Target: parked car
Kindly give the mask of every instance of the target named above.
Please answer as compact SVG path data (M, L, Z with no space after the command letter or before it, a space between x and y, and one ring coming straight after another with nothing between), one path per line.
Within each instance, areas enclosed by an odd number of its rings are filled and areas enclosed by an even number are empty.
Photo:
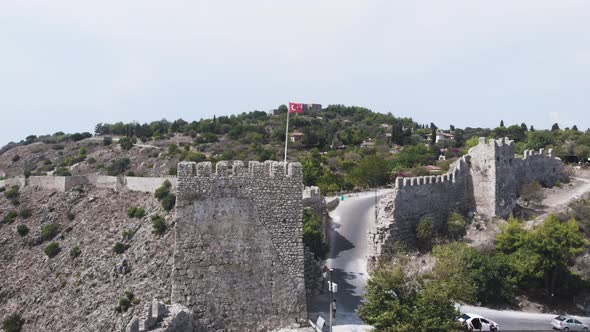
M500 331L499 325L495 322L489 319L483 317L479 315L470 313L462 314L459 320L463 325L467 331L491 331L495 332Z
M564 331L580 331L589 332L589 325L585 324L574 318L560 315L554 318L551 322L553 329Z

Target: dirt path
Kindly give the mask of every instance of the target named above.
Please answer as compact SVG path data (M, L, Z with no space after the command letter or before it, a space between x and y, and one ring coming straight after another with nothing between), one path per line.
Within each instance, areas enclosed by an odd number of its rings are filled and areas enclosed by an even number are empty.
M559 188L555 187L550 189L547 189L545 193L546 195L542 202L543 208L540 210L545 211L534 219L527 222L527 228L531 227L541 222L550 214L560 212L567 209L568 205L574 201L583 197L586 193L590 192L590 179L578 177L572 177L570 183Z

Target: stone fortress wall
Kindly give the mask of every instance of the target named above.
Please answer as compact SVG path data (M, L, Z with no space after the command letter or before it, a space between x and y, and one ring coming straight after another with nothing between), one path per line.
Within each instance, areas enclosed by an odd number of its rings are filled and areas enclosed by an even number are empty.
M222 161L217 163L214 173L210 162L195 163L183 162L178 165L177 216L175 231L176 240L172 278L172 302L181 304L192 310L197 324L208 330L248 331L267 330L300 322L304 322L306 318L303 233L301 217L303 190L301 164L266 161L265 163L251 162L247 165L240 161L228 162Z
M449 172L441 176L432 176L396 179L394 190L379 202L377 223L368 231L369 243L369 261L373 263L387 248L391 248L395 242L415 242L415 228L422 217L429 217L437 227L443 226L452 210L462 213L473 211L487 218L499 217L506 218L516 206L516 199L520 188L523 184L538 181L547 185L553 185L558 181L568 181L563 165L559 159L554 157L552 148L547 153L542 149L538 152L530 150L525 151L523 159L514 157L514 143L507 138L486 142L486 138L480 138L479 144L469 150L467 154L451 165Z
M172 189L176 189L176 177L172 176L168 177L140 177L118 176L87 175L85 176L31 176L27 178L23 177L18 177L0 180L0 187L7 187L15 185L22 187L26 186L37 187L42 189L63 192L69 191L76 186L84 184L92 185L98 188L108 188L117 191L127 190L153 193L164 181L168 180L172 184Z

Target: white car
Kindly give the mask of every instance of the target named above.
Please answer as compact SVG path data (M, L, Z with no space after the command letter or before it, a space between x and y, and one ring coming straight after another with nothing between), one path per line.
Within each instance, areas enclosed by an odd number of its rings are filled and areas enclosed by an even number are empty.
M564 331L581 331L588 332L589 329L588 325L584 324L578 320L574 318L560 315L554 318L551 322L553 329Z
M468 313L463 313L459 319L460 322L466 327L468 331L491 331L495 332L500 331L499 325L493 321L476 314Z

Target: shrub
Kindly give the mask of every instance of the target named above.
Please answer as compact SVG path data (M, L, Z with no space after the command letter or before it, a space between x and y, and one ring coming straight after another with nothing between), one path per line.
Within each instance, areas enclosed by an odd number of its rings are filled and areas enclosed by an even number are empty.
M168 175L173 175L173 176L177 175L177 168L176 166L172 166L169 168Z
M430 248L434 234L434 230L432 221L427 217L423 217L419 222L416 229L416 237L418 242L418 246L424 248Z
M460 213L454 212L450 214L447 224L447 231L450 238L454 239L458 239L462 237L466 234L466 223L464 218Z
M52 242L45 247L44 251L46 255L50 258L52 258L59 254L61 250L61 248L58 242Z
M87 161L89 164L93 164L96 163L96 159L91 157L92 158L87 159Z
M164 198L161 202L161 204L164 209L164 210L169 211L173 209L175 205L176 201L176 196L172 194L170 194Z
M26 236L29 232L29 228L25 225L21 225L23 224L17 226L17 233L22 237Z
M24 219L26 219L30 217L31 216L31 212L30 209L24 208L22 208L19 212L19 216Z
M156 189L154 196L159 200L161 200L167 196L168 196L170 192L171 184L167 179L160 187Z
M70 250L69 254L71 258L75 258L79 256L80 256L81 252L80 248L77 246L75 246Z
M118 313L126 312L132 305L136 305L140 303L139 299L136 299L134 295L131 291L127 291L123 294L125 295L119 299L117 308L116 306L115 309Z
M75 214L70 211L70 212L67 213L67 218L69 221L73 221L75 218Z
M113 142L112 137L108 136L104 136L106 137L103 137L103 145L106 146L110 146L112 143Z
M129 137L124 137L119 139L119 143L122 149L127 151L131 149L133 147L133 143Z
M19 187L17 186L12 186L11 188L5 191L4 196L8 199L15 199L18 197L19 193Z
M56 176L70 176L72 175L69 169L68 169L64 167L59 167L61 168L56 169L54 173L52 173Z
M139 218L137 219L143 218L146 214L145 210L143 208L139 207L132 207L128 209L127 213L128 217L133 218Z
M122 242L118 242L114 245L113 250L116 254L121 254L125 252L130 246L126 244L120 243Z
M3 322L2 326L5 332L21 332L23 326L25 322L20 315L21 314L16 313L7 317Z
M519 191L519 196L528 202L535 204L539 204L543 199L542 187L540 183L535 181L535 182L524 184Z
M16 211L10 211L3 217L2 222L2 223L6 224L10 224L11 223L17 218L18 214Z
M152 221L153 233L156 234L161 235L165 233L167 226L165 222L164 218L159 215L156 215L152 217Z
M18 162L20 160L20 156L18 155L14 155L12 158L12 162Z
M107 168L108 175L115 176L117 176L123 174L128 168L130 164L130 160L127 158L120 158L122 159L117 159L111 162L111 163Z
M52 148L52 149L57 151L60 150L64 150L65 147L64 146L60 144L55 144L57 145L53 145Z
M47 224L42 226L41 231L41 237L42 241L47 241L52 239L58 234L59 230L59 226L56 224Z

